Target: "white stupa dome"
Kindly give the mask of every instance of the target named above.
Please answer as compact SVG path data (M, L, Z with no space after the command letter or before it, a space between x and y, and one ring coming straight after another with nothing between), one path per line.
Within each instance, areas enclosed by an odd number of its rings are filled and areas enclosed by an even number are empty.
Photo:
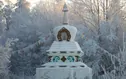
M56 41L62 41L58 38L60 38L60 36L63 41L62 37L63 38L62 33L66 33L66 37L67 35L66 40L68 41L69 40L70 41L74 41L76 36L77 30L77 28L73 26L67 25L61 25L63 26L59 26L55 28L54 29L53 31L56 38ZM68 37L68 40L67 39ZM64 40L65 40L65 39L64 38Z

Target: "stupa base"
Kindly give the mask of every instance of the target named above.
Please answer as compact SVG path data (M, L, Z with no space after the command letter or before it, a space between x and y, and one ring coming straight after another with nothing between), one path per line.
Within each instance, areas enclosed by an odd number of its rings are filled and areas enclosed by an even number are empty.
M42 65L42 67L36 69L36 79L92 79L92 69L88 67L88 66L83 63L79 62L69 63L50 63L52 62Z

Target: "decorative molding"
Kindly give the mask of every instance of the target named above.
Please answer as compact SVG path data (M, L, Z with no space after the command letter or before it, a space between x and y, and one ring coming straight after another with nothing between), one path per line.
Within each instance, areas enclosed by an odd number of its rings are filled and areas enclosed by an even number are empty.
M50 63L51 61L52 56L50 56L48 57L49 61Z
M62 33L64 33L64 31L67 35L67 39L65 40L70 41L71 37L71 35L69 31L64 27L58 32L58 33L57 37L59 41L63 41L62 37Z
M66 61L66 60L65 56L64 56L60 59L64 62Z
M61 65L58 67L67 67L67 65Z
M55 56L53 59L53 62L57 62L61 59L60 58L59 56Z
M69 56L66 58L70 61L68 62L74 62L75 60L73 56Z
M86 67L84 65L80 65L80 67Z
M65 61L70 62L77 62L81 60L80 56L75 56L77 55L73 56L72 55L70 56L71 55L64 56L66 55L60 56L61 55L57 56L59 55L55 56L49 56L48 58L49 62L67 62Z
M60 53L68 53L65 51L60 51Z
M76 62L79 61L79 56L75 56L76 58Z

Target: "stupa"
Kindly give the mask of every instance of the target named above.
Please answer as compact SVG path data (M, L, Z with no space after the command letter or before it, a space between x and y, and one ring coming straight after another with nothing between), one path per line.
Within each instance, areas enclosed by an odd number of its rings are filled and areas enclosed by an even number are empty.
M63 25L56 27L55 27L53 32L56 38L56 39L51 46L49 50L47 50L48 58L49 58L49 62L43 65L39 68L36 69L36 79L92 79L92 69L90 68L85 64L81 62L81 56L85 55L84 54L84 53L81 49L79 45L75 40L75 37L77 32L77 28L73 26L68 25L68 19L67 15L68 11L67 5L65 2L63 9L64 14L63 21Z

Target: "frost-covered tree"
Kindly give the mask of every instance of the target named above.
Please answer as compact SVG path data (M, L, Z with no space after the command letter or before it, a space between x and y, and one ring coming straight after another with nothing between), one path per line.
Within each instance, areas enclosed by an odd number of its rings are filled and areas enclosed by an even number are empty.
M120 67L119 62L120 62L116 56L120 50L119 49L120 46L122 46L122 28L124 24L121 23L123 17L121 13L122 11L122 7L124 7L124 5L119 5L121 4L120 0L116 0L116 3L115 0L79 0L77 1L75 0L73 5L74 8L72 12L82 19L81 22L83 25L80 31L79 29L80 35L78 42L80 43L80 44L82 48L85 53L85 56L82 58L86 64L87 63L93 70L93 79L113 79L104 75L104 74L113 72L113 70L119 67ZM115 70L115 71L115 75L121 71ZM104 78L102 77L100 76L104 76ZM84 25L84 28L82 28L83 27ZM83 45L82 43L83 40ZM112 61L115 60L114 62ZM83 31L81 30L83 29ZM85 31L86 30L88 31Z
M82 49L85 53L86 54L82 57L83 61L93 69L93 79L110 79L108 78L114 79L115 75L119 75L120 74L124 75L121 71L125 69L125 64L120 64L123 62L119 60L121 60L125 61L124 58L125 58L124 54L124 43L122 43L122 31L123 33L122 27L126 26L125 21L125 16L124 5L119 1L121 0L69 0L71 1L69 5L70 10L69 19L70 24L76 26L78 29L78 31L76 39L79 43L80 44ZM35 68L46 62L47 62L47 58L46 51L50 46L54 39L53 33L52 29L57 26L62 24L62 15L61 11L64 0L54 0L40 1L34 8L30 9L30 3L26 0L18 0L18 2L14 5L10 3L12 2L8 2L9 4L0 8L0 15L1 15L2 12L2 16L0 16L0 32L1 35L0 40L0 44L3 48L8 38L17 38L18 40L11 45L12 51L12 55L10 59L10 70L11 78L14 79L28 79L27 76L33 76L35 73Z
M30 10L30 9L24 6L26 2L18 2L17 7L19 8L16 8L15 12L12 13L12 25L9 31L9 36L18 38L19 39L12 47L14 51L12 51L13 53L10 59L11 63L9 64L11 65L10 70L12 74L19 76L23 78L26 78L26 76L31 76L35 75L35 69L40 66L47 61L46 49L48 49L52 42L53 38L52 31L52 26L54 25L50 25L56 20L49 21L49 19L50 17L47 16L53 16L50 14L45 14L46 11L48 13L49 11L44 10L43 6L40 7L40 5L36 8L31 11ZM41 8L43 8L42 12L41 9ZM12 77L14 77L13 75Z
M75 1L77 0L72 0L73 6L71 7L74 7L72 11L75 14L79 17L82 24L84 24L85 27L87 27L95 34L96 38L99 37L98 40L100 40L100 36L102 31L100 31L101 29L101 24L102 22L106 22L106 25L108 21L112 26L113 27L108 27L109 29L111 28L115 28L117 32L118 32L117 30L122 27L121 25L123 24L119 24L122 22L117 22L116 25L117 23L116 27L113 22L113 21L117 20L122 21L124 20L120 19L124 17L123 16L121 13L122 13L122 9L126 6L125 5L124 6L122 2L124 1L116 0L81 0Z
M9 70L9 64L10 62L9 57L10 59L12 49L10 47L13 40L12 39L8 39L5 45L4 46L0 45L0 78L3 79L7 79Z
M0 1L0 36L1 36L5 29L5 25L4 12L4 5L2 1Z

